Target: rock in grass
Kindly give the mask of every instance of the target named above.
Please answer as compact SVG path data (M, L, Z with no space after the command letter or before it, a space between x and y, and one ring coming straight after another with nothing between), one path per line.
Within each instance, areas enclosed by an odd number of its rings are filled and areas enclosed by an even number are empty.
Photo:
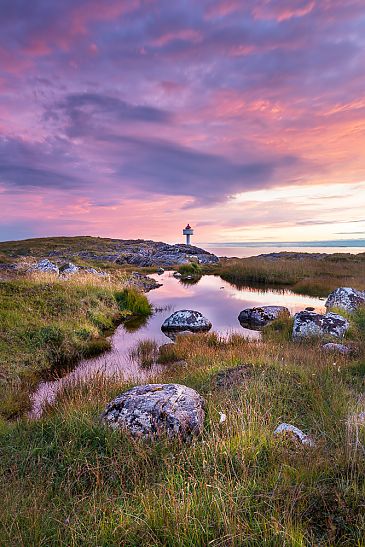
M164 322L161 328L163 332L164 331L181 331L200 332L209 331L212 326L211 322L200 313L200 312L192 310L179 310L170 315Z
M294 317L293 333L292 334L293 339L297 339L309 337L322 337L329 336L339 338L343 337L349 327L349 321L340 315L330 312L324 315L309 311L304 310L297 313Z
M274 435L288 433L292 435L304 445L306 445L312 447L314 446L314 442L309 436L305 434L298 428L290 424L286 423L282 423L274 430Z
M59 269L59 273L65 275L72 275L78 272L79 272L79 267L74 264L75 263L70 262L63 264Z
M238 317L240 324L245 327L254 328L256 327L261 328L282 316L289 317L290 313L286 307L282 306L265 306L259 307L248 308L241 311Z
M59 274L59 269L56 264L47 259L42 259L44 260L39 261L32 269L37 271L50 273Z
M236 386L241 384L247 381L251 377L252 373L253 366L248 364L243 364L225 369L219 372L213 377L215 385L220 388L228 388Z
M205 414L205 400L194 390L181 384L146 384L148 385L137 386L123 393L111 402L107 406L101 417L102 421L114 429L123 429L129 431L132 436L138 438L151 438L166 435L170 438L177 437L188 442L194 436L198 435L202 432Z
M349 355L351 352L351 348L343 344L335 343L330 343L323 344L322 348L325 352L334 353L345 355Z
M335 308L339 308L351 313L355 311L361 306L365 305L365 291L360 291L350 287L340 287L331 292L326 301L325 305L327 310Z

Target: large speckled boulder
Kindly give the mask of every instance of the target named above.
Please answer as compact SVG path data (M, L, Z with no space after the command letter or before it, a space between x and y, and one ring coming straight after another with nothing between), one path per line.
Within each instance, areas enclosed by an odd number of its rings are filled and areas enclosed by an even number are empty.
M290 317L290 312L286 307L282 306L265 306L261 307L248 308L241 311L238 317L239 322L243 327L254 328L261 328L278 318L280 316Z
M212 326L211 322L200 313L200 312L192 310L179 310L170 315L164 322L161 328L164 331L183 331L200 332L209 331Z
M309 337L332 337L339 338L343 337L349 327L349 322L343 317L337 314L330 312L324 315L319 314L311 311L303 310L294 315L293 335L293 339Z
M129 431L133 437L146 438L158 437L163 434L171 438L178 437L186 441L202 432L205 414L205 400L194 390L181 384L146 384L148 385L137 386L123 393L111 402L107 406L101 417L102 421L114 429L123 429Z
M351 313L361 306L365 306L365 292L357 290L353 288L349 287L341 287L334 290L328 297L325 304L327 310L335 308L339 308Z

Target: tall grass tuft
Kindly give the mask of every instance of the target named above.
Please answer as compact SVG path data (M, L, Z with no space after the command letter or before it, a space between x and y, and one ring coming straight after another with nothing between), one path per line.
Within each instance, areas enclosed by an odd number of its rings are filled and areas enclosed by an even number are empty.
M191 263L183 264L179 266L178 271L181 275L185 276L189 275L194 276L201 276L202 274L202 269L201 267L198 263L192 262Z
M147 316L152 313L152 308L146 296L138 290L132 287L127 287L121 291L115 292L115 296L118 304L121 309L126 309L134 314L138 315Z
M158 345L156 341L152 339L144 339L146 340L141 340L130 350L129 355L130 359L135 362L143 368L148 368L152 366L157 361L159 353L159 349Z

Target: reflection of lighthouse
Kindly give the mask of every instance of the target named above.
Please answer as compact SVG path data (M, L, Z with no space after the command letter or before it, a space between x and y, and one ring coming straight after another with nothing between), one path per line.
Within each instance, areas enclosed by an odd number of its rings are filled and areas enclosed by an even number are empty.
M190 245L190 236L194 234L193 230L189 224L183 229L183 235L186 235L186 244L189 245Z

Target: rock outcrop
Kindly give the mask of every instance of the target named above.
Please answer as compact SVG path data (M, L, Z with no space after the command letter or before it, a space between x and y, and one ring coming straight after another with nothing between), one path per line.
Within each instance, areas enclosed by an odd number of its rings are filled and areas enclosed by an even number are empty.
M293 333L293 339L298 339L308 337L332 337L339 338L343 337L349 327L349 322L343 317L337 314L330 312L324 315L309 311L304 310L295 314L294 318Z
M72 275L80 271L80 268L73 263L72 262L68 262L68 263L63 264L59 269L60 274L67 275Z
M339 308L344 310L347 312L352 313L357 310L361 306L365 306L365 291L360 291L350 287L340 287L331 292L326 301L325 305L327 310L335 308Z
M142 274L138 272L132 272L130 280L130 284L135 287L142 291L148 292L161 286L163 284L156 281L156 280L146 275Z
M239 322L243 327L254 328L261 328L273 321L281 316L290 317L290 312L286 307L282 306L265 306L261 307L248 308L241 311L238 317Z
M200 332L209 331L212 326L211 322L200 313L200 312L192 310L179 310L170 315L164 322L161 328L163 332L164 331L181 331Z
M124 243L124 250L115 258L115 262L119 264L130 264L142 267L156 266L165 267L170 267L179 264L186 264L190 262L196 262L200 264L211 264L219 262L219 258L213 254L208 252L203 249L194 246L182 244L171 245L161 242L145 241L138 244L138 242Z
M109 274L103 271L99 271L91 267L77 266L71 262L62 263L58 262L56 263L51 261L47 259L42 259L35 265L30 268L30 271L34 271L54 273L62 278L67 278L75 274L80 273L89 274L101 277L107 277Z
M31 268L31 270L36 271L48 273L53 273L57 275L59 275L59 270L58 266L54 263L47 259L44 259L39 261L36 265Z
M171 438L178 437L188 442L194 436L198 435L202 432L205 414L205 400L194 390L181 384L146 384L148 385L137 386L121 394L108 404L101 417L102 422L114 429L122 429L127 431L135 438L151 438L166 435Z

